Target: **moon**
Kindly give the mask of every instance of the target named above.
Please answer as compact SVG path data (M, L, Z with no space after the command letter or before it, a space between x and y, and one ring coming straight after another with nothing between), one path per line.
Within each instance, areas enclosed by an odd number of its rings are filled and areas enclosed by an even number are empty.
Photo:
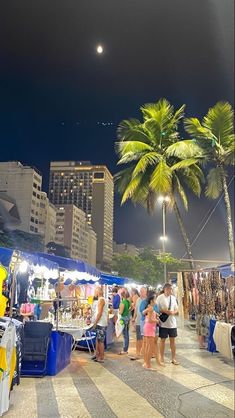
M103 53L103 49L102 45L98 45L96 49L96 50L98 54L102 54Z

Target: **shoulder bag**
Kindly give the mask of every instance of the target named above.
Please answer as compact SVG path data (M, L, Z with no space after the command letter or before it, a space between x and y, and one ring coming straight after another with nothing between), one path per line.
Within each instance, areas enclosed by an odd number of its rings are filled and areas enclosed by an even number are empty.
M169 316L169 315L165 313L161 313L159 317L160 321L162 322L166 322ZM172 309L171 308L171 297L170 295L170 300L168 310Z

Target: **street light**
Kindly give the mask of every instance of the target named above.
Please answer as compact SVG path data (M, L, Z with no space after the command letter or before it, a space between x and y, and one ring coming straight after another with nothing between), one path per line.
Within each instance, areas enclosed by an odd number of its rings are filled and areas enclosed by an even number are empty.
M158 200L162 205L162 226L163 234L160 238L160 239L162 242L162 250L164 257L165 255L165 244L168 238L167 239L166 232L166 206L170 201L170 197L166 195L167 196L159 196ZM166 284L167 280L167 278L166 263L164 259L164 281Z

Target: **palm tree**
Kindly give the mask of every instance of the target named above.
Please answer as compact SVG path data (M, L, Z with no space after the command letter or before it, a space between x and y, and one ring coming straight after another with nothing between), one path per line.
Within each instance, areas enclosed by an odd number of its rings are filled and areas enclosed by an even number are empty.
M234 125L233 127L234 113L232 107L228 102L218 102L214 107L210 108L207 114L202 120L202 123L196 118L189 118L185 120L185 129L203 150L204 158L211 168L210 168L207 176L206 197L213 199L217 199L223 191L225 204L227 215L227 222L229 249L231 262L234 262L234 241L232 219L231 206L227 181L228 171L227 169L229 165L234 165Z
M144 105L141 109L143 116L143 123L136 119L123 120L118 127L118 136L119 142L115 145L120 158L117 164L128 164L128 167L120 172L116 176L116 181L119 191L122 195L122 200L121 204L123 204L129 199L136 203L146 206L149 213L153 213L156 201L158 195L168 195L171 197L170 204L174 209L185 244L192 268L194 267L190 243L181 216L176 199L180 197L185 208L188 209L188 202L184 185L188 186L193 193L200 197L201 189L201 181L203 181L203 173L198 165L202 152L198 145L193 140L180 140L178 130L179 123L183 117L185 105L174 112L174 108L166 99L161 99L157 103Z

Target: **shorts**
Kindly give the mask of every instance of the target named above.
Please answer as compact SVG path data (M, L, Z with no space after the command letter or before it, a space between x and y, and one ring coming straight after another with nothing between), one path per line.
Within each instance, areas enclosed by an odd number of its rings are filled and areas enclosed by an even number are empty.
M137 341L141 341L143 339L143 335L141 333L141 329L140 325L136 325L136 339Z
M163 339L168 338L168 336L171 338L176 338L177 336L177 328L166 328L160 327L159 330L159 337Z
M113 309L113 312L114 316L118 317L119 311L119 309Z
M96 337L98 342L104 343L106 335L106 327L101 326L97 325L96 330Z
M140 323L140 331L143 338L144 335L144 323L146 322L141 320Z

